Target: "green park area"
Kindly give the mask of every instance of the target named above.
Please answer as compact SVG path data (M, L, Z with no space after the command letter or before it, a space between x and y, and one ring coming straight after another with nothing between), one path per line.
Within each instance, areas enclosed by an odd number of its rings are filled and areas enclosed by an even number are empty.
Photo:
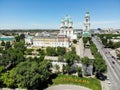
M80 77L68 75L58 75L58 77L52 80L53 84L51 85L65 84L71 84L83 86L89 88L93 90L101 90L101 88L100 81L98 79L94 78L90 78Z

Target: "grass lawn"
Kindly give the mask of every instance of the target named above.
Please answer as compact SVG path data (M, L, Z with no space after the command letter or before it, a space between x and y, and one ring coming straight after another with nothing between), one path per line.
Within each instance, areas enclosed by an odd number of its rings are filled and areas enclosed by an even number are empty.
M53 84L51 85L64 84L71 84L78 85L82 86L87 87L93 90L101 90L101 85L99 80L94 78L87 78L74 76L68 75L59 75L54 79L52 80Z

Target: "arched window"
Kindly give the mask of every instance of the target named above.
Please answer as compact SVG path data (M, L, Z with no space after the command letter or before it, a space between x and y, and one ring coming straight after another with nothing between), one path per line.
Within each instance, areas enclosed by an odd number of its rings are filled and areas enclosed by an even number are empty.
M88 19L86 19L86 22L88 22Z
M88 26L86 26L86 31L88 28Z

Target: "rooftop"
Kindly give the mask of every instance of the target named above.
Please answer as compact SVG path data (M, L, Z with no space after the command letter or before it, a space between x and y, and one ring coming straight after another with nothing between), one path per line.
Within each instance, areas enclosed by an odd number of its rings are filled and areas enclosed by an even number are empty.
M14 40L14 36L1 36L0 39L0 41L10 41Z

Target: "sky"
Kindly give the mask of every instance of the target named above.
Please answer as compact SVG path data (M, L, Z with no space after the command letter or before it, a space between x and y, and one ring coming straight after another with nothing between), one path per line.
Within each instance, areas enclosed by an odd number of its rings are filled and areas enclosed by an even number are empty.
M86 11L88 11L90 12L90 16L91 28L97 29L98 28L113 28L117 29L120 28L120 0L0 0L0 29L58 29L60 28L61 18L65 17L67 13L73 20L73 25L75 29L82 29L83 27L84 16Z

